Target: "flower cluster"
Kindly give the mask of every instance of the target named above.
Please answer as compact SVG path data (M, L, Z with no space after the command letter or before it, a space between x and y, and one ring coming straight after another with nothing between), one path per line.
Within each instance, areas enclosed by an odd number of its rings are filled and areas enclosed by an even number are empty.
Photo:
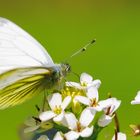
M29 128L28 126L25 130L25 132L29 132L37 130L44 128L44 132L50 129L54 129L56 131L53 135L53 140L79 140L77 139L84 140L88 140L92 139L93 140L97 138L99 132L105 127L110 124L112 120L115 116L115 111L117 110L121 103L121 101L113 97L110 97L104 100L99 100L99 95L98 90L101 84L101 80L93 80L93 77L86 73L82 73L80 77L80 83L72 82L66 82L64 87L61 91L53 93L48 96L47 97L47 103L46 101L47 106L44 111L40 111L38 117L34 117L34 123L32 123L32 125L28 123ZM118 138L117 140L126 140L126 136L120 132L117 132ZM39 140L47 140L51 139L50 137L45 135L41 135L38 139ZM95 119L96 115L98 112L102 112L98 114L103 114L97 119ZM116 139L115 135L112 139L112 140Z

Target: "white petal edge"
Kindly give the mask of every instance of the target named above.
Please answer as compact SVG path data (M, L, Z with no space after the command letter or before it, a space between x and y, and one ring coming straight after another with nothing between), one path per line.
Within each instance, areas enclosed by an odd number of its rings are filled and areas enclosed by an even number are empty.
M53 140L64 140L64 138L61 133L62 132L57 132L54 137Z
M76 130L77 128L77 123L78 121L73 113L67 113L66 115L65 113L65 118L68 126L67 127L72 130Z
M80 134L78 132L72 131L70 131L64 135L66 139L67 140L77 140L78 139Z
M121 101L116 99L117 98L112 98L112 105L110 111L110 115L112 115L119 107L121 103Z
M84 83L84 82L88 84L92 82L93 78L92 76L86 73L82 73L80 77L80 83Z
M85 127L89 126L89 125L93 120L96 113L96 111L94 110L89 109L91 108L86 108L86 110L85 108L81 114L79 121L82 126Z
M87 97L90 99L94 99L95 98L97 102L99 97L98 89L95 87L92 87L88 88L88 89L86 93Z
M83 87L78 83L74 82L69 81L71 82L67 82L65 83L67 87L74 87L80 89Z
M135 99L136 100L140 101L140 91L138 91L136 96Z
M87 86L90 87L94 87L98 89L99 89L100 85L101 85L101 81L98 79L93 81Z
M55 93L53 94L48 96L48 102L51 109L52 109L53 111L56 106L61 106L62 102L62 95L59 93Z
M140 101L133 100L134 101L131 101L132 106L133 105L138 104L140 104Z
M98 124L100 127L104 127L108 125L112 122L112 117L111 117L107 115L103 115L99 118L98 123Z
M39 115L39 119L42 121L46 121L51 119L57 115L52 111L45 111L47 112L43 112Z
M81 96L75 96L75 98L74 99L79 102L85 105L89 106L90 105L90 101L87 97Z
M93 126L91 127L86 127L80 134L81 137L90 137L92 135L94 127Z
M134 100L130 102L132 103L130 104L140 104L140 91L138 91L136 96Z
M52 119L54 120L52 121L56 122L60 122L61 123L64 118L64 112L63 112Z
M118 135L118 139L116 140L126 140L127 138L126 139L126 134L122 133L123 132L118 132L117 135ZM115 134L112 139L113 140L115 140Z
M63 101L61 105L61 107L64 111L70 103L71 101L71 96L67 96Z

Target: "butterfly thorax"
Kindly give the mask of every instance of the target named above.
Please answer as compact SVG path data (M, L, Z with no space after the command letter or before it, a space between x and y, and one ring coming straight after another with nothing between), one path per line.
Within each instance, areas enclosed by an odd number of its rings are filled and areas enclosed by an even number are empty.
M69 64L56 64L53 66L46 69L50 72L46 74L45 78L46 80L45 79L45 84L46 88L52 90L56 90L60 89L63 85L64 80L67 74L70 72L70 68Z

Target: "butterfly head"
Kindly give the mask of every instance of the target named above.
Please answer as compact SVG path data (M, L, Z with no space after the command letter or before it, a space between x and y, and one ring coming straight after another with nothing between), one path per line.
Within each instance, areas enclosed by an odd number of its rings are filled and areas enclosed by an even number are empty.
M69 73L71 72L71 66L67 63L63 63L62 65L61 63L62 72L63 76L65 76Z

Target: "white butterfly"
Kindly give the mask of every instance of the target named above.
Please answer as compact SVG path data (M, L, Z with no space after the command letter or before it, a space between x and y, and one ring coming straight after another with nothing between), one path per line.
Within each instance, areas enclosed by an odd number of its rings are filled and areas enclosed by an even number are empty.
M70 70L70 66L67 64L55 64L47 52L42 46L39 42L38 42L26 32L16 25L10 21L6 19L2 18L0 18L0 109L4 109L21 103L28 99L29 99L36 94L46 90L55 89L62 81L62 80L67 74Z

